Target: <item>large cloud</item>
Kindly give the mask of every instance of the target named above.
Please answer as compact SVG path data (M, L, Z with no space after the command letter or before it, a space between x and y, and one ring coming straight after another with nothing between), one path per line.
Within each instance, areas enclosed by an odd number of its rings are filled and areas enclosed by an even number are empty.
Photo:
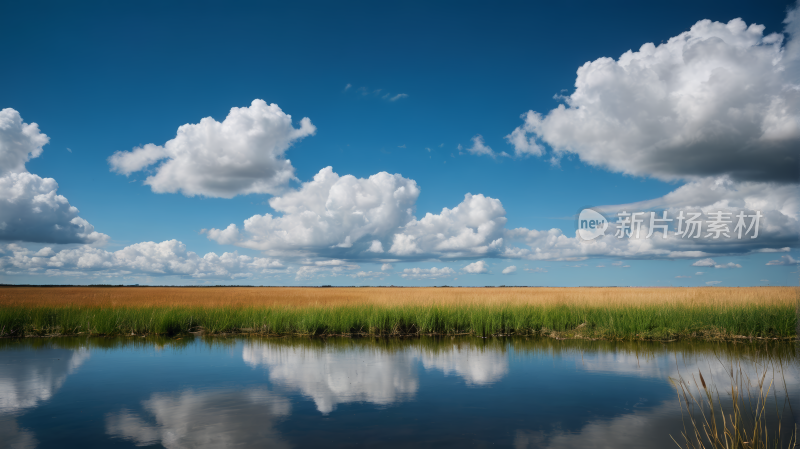
M420 191L416 183L397 174L393 175L383 172L361 179L348 175L340 177L327 166L299 189L270 199L269 204L284 216L256 215L244 221L244 233L233 223L225 229L210 229L207 237L222 244L233 244L274 254L299 254L324 257L363 259L374 259L386 257L412 259L474 257L498 254L502 245L502 232L506 221L505 212L499 200L479 195L466 194L464 201L452 209L444 208L440 214L427 214L419 221L413 216L416 200Z
M800 47L796 41L800 27L796 9L786 19L789 42L784 45L781 33L764 36L764 26L748 25L738 18L726 24L703 19L689 30L657 46L649 42L636 51L628 51L617 59L601 58L579 67L574 93L565 99L567 103L543 115L530 110L524 117L525 123L507 137L518 152L537 153L537 139L551 146L557 158L566 153L576 153L582 161L623 173L669 179L689 179L708 176L728 175L736 181L798 182L800 174Z
M243 247L274 252L310 252L314 254L327 255L367 252L374 255L382 253L391 243L391 237L396 230L413 219L414 206L420 191L416 183L397 174L393 175L382 172L365 179L360 179L350 175L340 177L329 166L317 173L312 181L304 183L300 189L270 199L269 204L276 211L282 213L283 217L274 217L269 214L254 216L244 221L244 236L234 223L224 230L212 229L208 232L209 238L223 244L235 244Z
M289 160L285 158L285 153L294 142L315 133L316 129L308 118L301 119L299 128L293 128L291 116L285 113L275 104L269 104L256 98L249 107L233 108L223 122L219 122L208 116L198 123L179 126L176 137L161 146L150 144L135 148L129 152L116 152L108 159L112 170L122 174L128 175L164 160L145 181L157 193L174 193L179 191L188 196L201 195L211 197L231 198L237 195L256 193L278 194L294 176L294 169Z
M416 183L397 174L393 175L382 172L365 179L348 175L340 177L328 166L298 190L270 199L269 204L284 216L256 215L244 221L244 233L233 223L225 229L210 229L207 237L222 244L233 244L274 254L300 254L314 256L359 259L375 259L383 257L398 257L409 259L474 257L498 254L502 245L502 232L506 221L505 212L499 200L479 195L466 194L463 202L452 209L444 208L440 214L427 214L418 221L413 215L416 200L420 192Z
M255 257L226 252L220 256L212 252L201 257L195 253L187 250L184 244L176 240L170 240L159 243L151 242L136 243L115 252L111 252L85 245L56 252L48 247L35 251L13 244L7 246L4 251L9 254L0 258L0 273L19 275L33 275L102 276L134 276L138 275L161 276L178 276L199 279L227 279L250 278L279 273L285 268L280 261L274 259Z
M0 240L51 243L76 243L103 244L107 242L109 236L95 231L93 226L86 220L78 216L78 209L70 205L65 197L57 194L58 185L53 178L42 178L27 171L24 164L31 158L38 157L43 151L42 147L49 142L49 138L39 131L37 123L25 124L17 110L8 108L0 111Z

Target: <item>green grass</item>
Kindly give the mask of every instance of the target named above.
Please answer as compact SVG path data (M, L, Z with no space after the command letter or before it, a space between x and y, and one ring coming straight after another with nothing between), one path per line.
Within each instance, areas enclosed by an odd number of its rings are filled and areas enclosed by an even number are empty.
M37 308L7 307L0 308L0 336L73 335L135 335L154 334L172 335L201 330L211 334L240 332L276 335L330 335L353 334L388 335L429 334L513 335L543 335L563 338L580 337L584 338L661 340L683 338L717 339L742 337L755 338L795 338L797 321L794 307L763 306L731 307L628 307L610 308L569 306L547 307L526 306L518 307L371 307L356 307L260 308L129 308L41 307Z

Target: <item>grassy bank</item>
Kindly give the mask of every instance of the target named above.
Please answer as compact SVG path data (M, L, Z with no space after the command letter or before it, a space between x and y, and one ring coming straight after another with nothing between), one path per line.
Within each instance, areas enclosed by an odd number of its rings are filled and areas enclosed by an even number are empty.
M704 338L709 339L747 337L776 338L795 337L796 315L793 307L753 306L744 307L660 307L656 306L611 308L564 306L549 307L525 306L473 306L460 308L443 306L368 307L242 308L172 307L104 308L72 306L58 307L0 307L0 336L15 336L97 334L107 335L176 334L202 330L208 333L225 333L240 332L276 335L297 334L310 335L361 334L386 335L431 334L470 334L482 336L502 334L527 335L542 335L565 338L648 339Z

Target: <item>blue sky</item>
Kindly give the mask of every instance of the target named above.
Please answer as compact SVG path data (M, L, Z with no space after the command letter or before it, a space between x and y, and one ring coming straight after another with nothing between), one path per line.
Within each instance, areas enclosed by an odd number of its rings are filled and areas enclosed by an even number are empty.
M39 178L26 183L11 175L0 195L0 221L19 224L0 230L0 283L97 283L309 285L708 285L797 285L800 101L797 97L798 61L789 2L675 2L668 7L630 2L549 4L411 2L283 5L196 3L25 3L0 5L0 33L5 44L0 103L8 124L0 145L0 162L8 165L12 151L26 151L24 168L4 168L0 173L28 173ZM641 210L766 210L760 237L749 244L704 241L692 246L588 245L575 239L575 215L583 208L636 203ZM292 218L246 233L244 221L256 215L286 216L268 202L277 199L301 209L313 202L301 187L326 167L379 196L384 189L362 181L380 172L402 175L398 185L416 185L419 194L393 206L400 217L381 210L330 209L332 197L345 201L354 190L325 190L329 203L300 238L281 235L306 229ZM315 130L293 138L287 124L237 153L224 154L236 145L219 136L204 141L175 139L181 125L195 125L207 117L224 124L233 107L255 112L257 98L274 107L266 123L289 114L296 131L306 116ZM57 193L80 211L35 212L35 196L54 189L30 186L48 177L58 182ZM21 150L13 133L34 122L49 139ZM274 160L249 163L245 159L265 152L289 164L283 181L269 174ZM471 218L445 217L442 208L465 210L465 193L492 199L473 204ZM141 166L135 148L150 144L165 150L153 164ZM563 243L514 229L539 232L560 228ZM63 238L63 229L77 215L89 223ZM210 252L248 257L231 262L201 259ZM185 168L201 154L222 157L216 163ZM109 160L113 154L128 155L129 172ZM518 126L526 139L524 148L507 139ZM403 234L417 243L413 250L394 245ZM30 188L27 205L8 188ZM237 238L213 233L233 225L240 231ZM619 58L630 50L641 71ZM367 215L376 228L352 224ZM259 178L249 187L240 187L242 176ZM372 241L380 242L382 253L366 251ZM520 118L529 111L541 114L542 120ZM167 142L173 140L183 156L175 156ZM666 43L685 32L685 42ZM210 136L209 129L196 127L198 135ZM419 221L434 213L430 226ZM586 66L584 79L575 73Z

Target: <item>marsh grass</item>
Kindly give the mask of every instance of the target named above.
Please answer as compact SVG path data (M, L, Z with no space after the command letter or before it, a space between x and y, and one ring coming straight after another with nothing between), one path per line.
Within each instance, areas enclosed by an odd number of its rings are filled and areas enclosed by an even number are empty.
M197 331L215 334L235 332L270 335L338 335L347 334L374 335L467 334L480 336L501 335L538 335L559 338L647 339L664 340L683 338L722 339L745 338L772 338L787 339L795 337L796 315L792 307L754 305L734 307L670 307L650 306L609 308L584 306L437 306L411 306L389 307L367 306L307 307L91 307L66 305L62 307L0 307L0 336L69 335L126 335L161 334L172 335Z
M213 334L242 333L273 335L378 335L467 334L480 336L501 335L538 335L559 338L666 340L681 338L719 339L752 338L790 339L796 336L797 316L795 312L798 289L793 287L727 288L301 288L285 287L191 288L169 287L144 288L72 287L0 287L0 336L175 334L200 331Z

